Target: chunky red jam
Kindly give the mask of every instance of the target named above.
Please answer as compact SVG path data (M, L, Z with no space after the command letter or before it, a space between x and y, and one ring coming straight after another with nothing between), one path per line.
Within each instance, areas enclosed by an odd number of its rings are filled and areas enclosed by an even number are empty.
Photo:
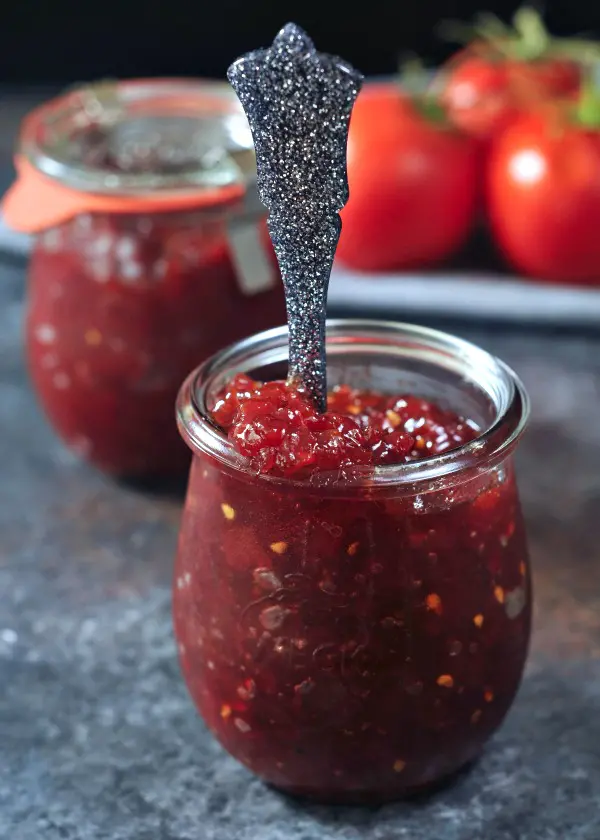
M330 393L328 412L319 418L301 392L282 383L258 384L238 375L214 407L213 418L250 462L247 471L227 467L198 451L193 460L175 573L174 618L183 671L192 696L207 724L226 749L261 777L290 792L332 801L382 800L398 797L444 778L474 758L509 710L522 676L530 629L530 591L526 542L511 460L486 469L417 486L379 482L380 468L444 452L476 437L476 424L419 397L359 392L343 385ZM357 486L345 481L343 469L334 484L314 484L314 473L349 464L367 465L365 481Z
M248 295L240 282L229 248L224 217L209 218L198 211L156 215L85 215L39 236L31 261L27 341L31 375L44 409L56 430L73 449L108 473L124 476L173 475L187 469L190 454L178 436L173 419L173 406L180 383L190 370L216 350L247 335L249 325L260 330L278 325L285 320L283 293L272 252L266 251L272 267L272 279L257 293Z
M477 437L477 425L424 399L408 395L391 396L353 389L346 385L337 386L328 396L327 413L318 414L303 389L282 381L259 383L242 374L234 378L217 402L212 412L213 420L224 429L238 450L249 457L260 471L297 478L316 472L356 465L373 466L400 463L443 453Z

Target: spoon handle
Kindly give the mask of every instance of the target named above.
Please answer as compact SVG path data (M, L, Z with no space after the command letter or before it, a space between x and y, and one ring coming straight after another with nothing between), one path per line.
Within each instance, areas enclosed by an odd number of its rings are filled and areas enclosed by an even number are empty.
M315 220L311 214L300 214L294 218L281 219L272 211L269 218L269 229L281 271L284 283L289 332L289 369L288 378L305 389L319 412L325 412L327 391L325 349L326 304L332 261L341 229L341 221L337 212ZM305 243L310 239L310 247Z
M346 149L350 114L363 77L347 63L336 57L317 52L309 37L296 24L287 24L278 34L270 48L253 52L239 59L229 68L228 77L238 95L250 123L256 151L259 195L269 211L269 229L284 282L289 330L289 378L306 390L319 411L325 411L327 390L325 354L326 301L331 268L341 229L340 211L348 199Z

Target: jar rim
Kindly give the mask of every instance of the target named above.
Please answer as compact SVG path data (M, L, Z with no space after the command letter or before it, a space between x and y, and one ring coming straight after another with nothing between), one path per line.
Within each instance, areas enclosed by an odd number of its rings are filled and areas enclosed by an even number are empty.
M252 138L244 112L231 86L225 82L200 79L160 79L106 80L73 88L34 109L24 120L19 141L19 154L40 174L72 190L101 195L137 197L141 199L149 193L187 194L223 188L247 186L253 180L253 167L243 168L235 158L238 153L252 153ZM99 129L109 132L123 126L130 131L136 120L146 120L140 137L149 138L148 120L155 120L155 135L171 124L171 144L187 143L185 164L174 170L117 171L81 159L81 150L70 138ZM206 149L201 143L203 135L206 139ZM175 129L179 120L179 138ZM136 142L129 137L130 145Z
M477 471L487 471L503 460L513 451L527 424L530 408L529 397L519 377L501 360L474 344L445 332L409 323L362 319L327 319L327 350L342 354L345 346L359 347L363 353L387 351L400 358L409 356L435 362L438 356L441 366L476 384L490 397L495 409L495 418L475 439L447 452L419 460L398 464L353 467L343 473L319 472L307 479L289 478L256 473L247 457L238 452L223 432L211 420L205 403L210 385L219 376L229 377L240 370L239 363L243 361L242 372L287 360L287 327L280 327L256 334L217 353L193 371L183 383L177 399L176 414L180 432L193 452L211 456L227 468L267 483L306 488L333 489L341 484L345 487L384 487L405 488L407 492L425 491L428 487L460 483ZM420 347L419 356L413 354Z

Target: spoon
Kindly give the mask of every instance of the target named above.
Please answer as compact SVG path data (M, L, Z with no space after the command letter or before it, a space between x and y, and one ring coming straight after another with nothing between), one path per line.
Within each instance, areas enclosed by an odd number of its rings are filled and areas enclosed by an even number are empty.
M292 23L283 27L269 48L252 52L234 62L227 74L247 115L256 149L258 190L261 200L269 211L268 226L284 283L289 333L289 364L288 381L304 389L320 413L326 411L327 393L325 346L326 301L331 269L341 229L339 212L348 200L346 149L350 114L362 81L362 75L340 58L317 52L311 40L300 27Z

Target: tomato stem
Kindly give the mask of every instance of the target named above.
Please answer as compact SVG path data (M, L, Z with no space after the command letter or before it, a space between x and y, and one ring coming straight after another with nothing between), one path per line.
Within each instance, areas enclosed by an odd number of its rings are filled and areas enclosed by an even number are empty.
M592 77L588 77L584 81L582 85L577 104L575 114L577 123L583 127L592 128L600 128L600 93L597 83Z
M485 51L486 57L498 60L518 60L532 62L548 57L564 57L583 64L600 59L600 45L595 41L578 38L558 38L550 35L539 13L535 8L525 5L515 11L511 27L491 13L481 13L475 17L471 25L455 21L445 21L438 27L438 33L444 40L469 45L474 51L481 50Z
M550 36L538 12L531 8L524 6L517 10L513 18L514 28L519 37L515 44L521 58L528 61L537 60L549 52L551 41Z
M408 54L398 63L397 80L404 93L417 94L421 93L424 89L426 85L427 75L427 70L423 62L419 56L414 54Z
M428 76L426 67L418 55L410 55L401 61L398 68L397 81L403 95L408 94L416 111L427 121L439 125L449 124L446 110L435 94L427 89Z
M438 125L448 125L448 119L446 109L436 97L430 94L423 94L425 95L413 97L413 104L418 113L428 122Z

